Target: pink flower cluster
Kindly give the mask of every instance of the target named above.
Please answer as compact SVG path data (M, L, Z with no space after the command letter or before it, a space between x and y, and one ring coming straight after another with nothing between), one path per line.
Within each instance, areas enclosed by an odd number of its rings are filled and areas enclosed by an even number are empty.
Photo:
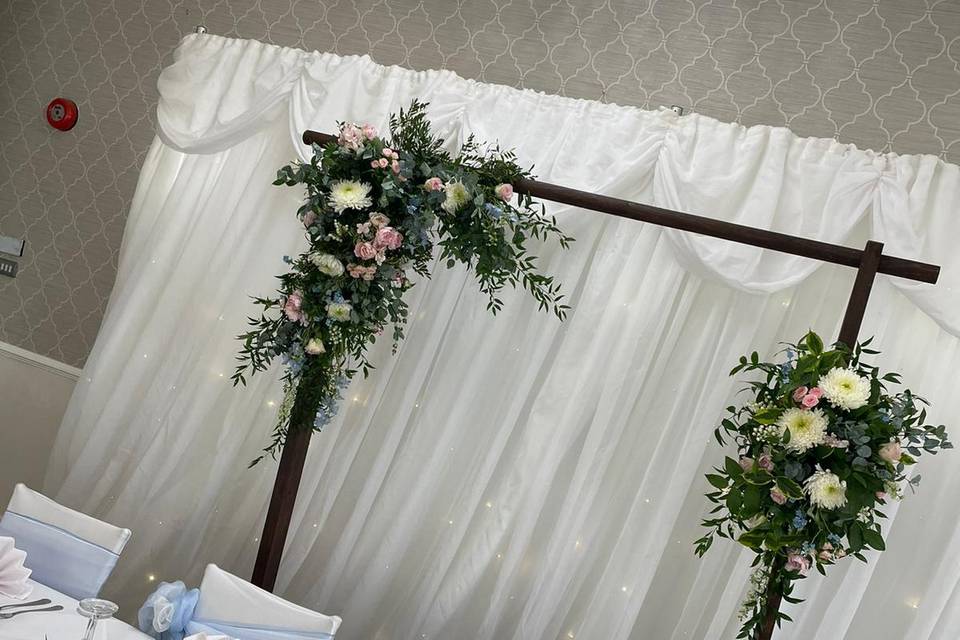
M811 559L806 555L794 551L788 554L785 569L803 574L811 567Z
M351 277L361 279L368 282L373 280L377 270L377 266L364 266L351 263L347 265L347 270Z
M341 127L338 141L341 146L353 150L357 150L363 145L364 141L371 140L377 137L377 130L371 124L358 125L351 123L344 123Z
M808 409L816 406L822 396L823 392L819 387L808 388L805 386L801 386L794 390L793 396L793 400Z
M283 311L287 318L292 322L298 322L305 320L302 308L303 302L302 291L296 290L289 294L284 302Z
M357 243L354 250L354 254L359 258L366 260L375 260L378 264L382 264L386 258L386 251L399 249L402 245L403 235L393 227L387 226L381 226L377 230L372 241L361 241ZM364 226L372 223L363 223L363 225L358 225L358 233L360 226Z
M424 182L424 188L428 191L438 191L443 190L445 186L442 180L438 177L431 177Z

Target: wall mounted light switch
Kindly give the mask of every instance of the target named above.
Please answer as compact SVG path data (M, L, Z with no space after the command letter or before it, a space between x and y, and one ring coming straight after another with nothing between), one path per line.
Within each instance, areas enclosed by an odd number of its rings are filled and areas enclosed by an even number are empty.
M4 258L0 258L0 275L11 277L16 277L18 269L18 263L12 260L9 260Z

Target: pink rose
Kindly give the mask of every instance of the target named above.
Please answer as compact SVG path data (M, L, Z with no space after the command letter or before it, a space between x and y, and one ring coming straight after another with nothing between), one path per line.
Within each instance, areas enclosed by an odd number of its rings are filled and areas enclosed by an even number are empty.
M362 133L364 137L368 140L372 140L377 137L377 129L369 124L364 124L362 128Z
M785 568L789 571L794 571L803 574L810 568L811 561L807 556L794 552L790 552L787 557Z
M377 161L378 165L382 168L386 168L388 166L389 162L386 158L381 158Z
M311 227L315 223L317 219L317 215L312 211L308 211L303 218L303 225L307 228Z
M793 393L793 400L798 403L802 401L804 397L808 392L808 388L805 386L801 386L796 389Z
M819 403L819 398L811 393L809 393L803 397L801 401L802 406L809 409L814 407Z
M498 197L504 201L510 201L514 194L514 189L512 184L507 183L503 183L496 186L495 191Z
M882 500L886 498L887 496L886 492L882 491L877 491L876 493L875 491L875 496L878 500Z
M739 464L744 471L749 471L753 468L754 464L754 460L749 457L740 457Z
M400 165L398 161L399 160L394 159L391 164L391 169L394 174L399 174L400 172Z
M383 226L377 230L374 242L375 246L393 250L397 249L401 247L403 238L402 234L392 227L388 226Z
M431 177L424 182L424 188L429 191L439 191L444 189L444 184L442 180L438 177Z
M379 161L375 159L373 160L372 160L370 164L373 169L377 169L380 168Z
M781 505L785 504L787 500L787 496L782 492L779 487L775 486L770 490L770 497L776 504Z
M288 319L294 323L302 319L302 292L297 290L290 293L284 303L283 311Z
M772 471L774 467L770 453L762 453L757 459L757 463L758 467L766 471Z
M884 460L892 464L895 464L899 462L902 456L902 450L899 441L892 441L881 446L879 450L879 456Z
M388 147L383 149L382 154L384 157L388 158L392 158L397 157L398 154Z
M807 395L811 395L819 399L820 398L822 397L823 391L818 387L814 387L809 390L809 391Z
M367 260L375 258L377 254L377 250L371 242L358 242L355 248L354 252L356 256L362 259Z
M392 286L399 288L405 285L406 279L402 272L397 272L394 276L391 282Z

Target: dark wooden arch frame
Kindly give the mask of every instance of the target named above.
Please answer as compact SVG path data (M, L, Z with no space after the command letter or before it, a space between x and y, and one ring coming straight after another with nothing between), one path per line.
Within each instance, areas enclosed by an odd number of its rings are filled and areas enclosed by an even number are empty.
M661 226L854 268L857 273L837 340L851 347L856 343L875 277L879 273L931 284L938 282L940 266L882 254L883 243L868 241L863 250L794 236L633 202L533 180L521 180L513 185L516 191L533 197ZM282 453L252 577L253 583L270 591L274 588L312 433L314 407L305 406L298 395L291 412L291 429ZM769 640L777 623L777 613L782 597L771 580L768 613L761 627L760 640ZM307 130L302 137L305 144L326 144L336 140L336 136Z

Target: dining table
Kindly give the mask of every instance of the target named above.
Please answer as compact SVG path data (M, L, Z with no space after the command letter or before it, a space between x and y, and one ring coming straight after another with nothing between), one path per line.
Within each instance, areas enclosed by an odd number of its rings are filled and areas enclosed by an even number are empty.
M33 588L28 597L18 600L0 594L0 640L82 640L89 619L78 613L78 601L49 587L34 581L29 581ZM94 636L96 640L152 640L150 636L115 618L98 621ZM63 606L60 610L21 614L5 619L3 614L18 611L51 607L56 605ZM51 603L32 607L2 608L6 605L21 604L47 598Z

